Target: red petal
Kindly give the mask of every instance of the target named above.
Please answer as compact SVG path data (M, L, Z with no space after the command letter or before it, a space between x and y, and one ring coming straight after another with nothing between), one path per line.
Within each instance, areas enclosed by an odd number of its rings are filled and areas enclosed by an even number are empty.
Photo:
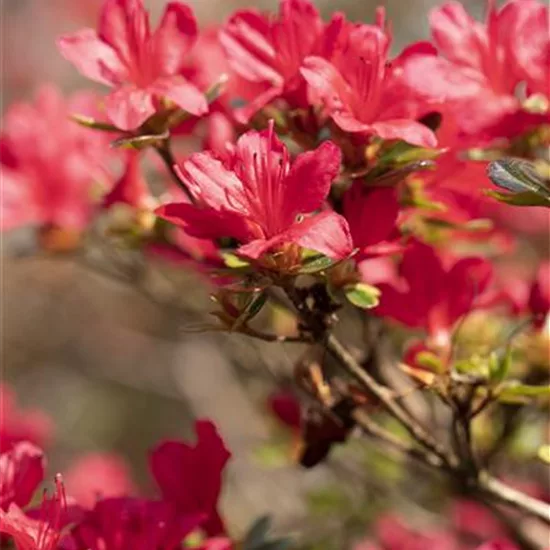
M160 23L153 36L154 62L163 75L172 75L178 73L185 64L189 51L195 42L198 34L197 23L192 9L188 6L179 2L171 2L167 5Z
M38 447L27 442L19 442L10 451L0 454L0 509L7 510L10 504L14 503L22 508L30 502L36 490L44 478L45 461L43 453Z
M164 97L172 101L181 108L193 115L200 116L208 112L208 103L204 94L182 76L170 76L157 79L148 89L152 93L161 97Z
M226 210L216 210L209 208L198 208L192 205L184 203L172 203L160 207L155 210L156 215L178 226L183 227L189 235L202 239L215 239L225 237L232 237L246 243L255 237L250 226L242 215Z
M325 141L317 149L298 155L290 170L285 182L284 214L289 220L293 220L297 214L304 214L312 212L320 208L328 195L333 181L340 171L341 157L340 148L330 141Z
M432 148L437 145L437 140L434 133L426 126L413 120L407 119L395 119L372 123L372 127L373 133L384 139L391 140L395 140L399 139L418 146Z
M155 113L155 109L150 91L141 89L128 85L119 88L114 91L106 98L105 102L106 112L108 117L113 124L122 130L132 130L137 128L151 116Z
M129 68L136 69L139 62L140 54L150 37L148 14L144 8L142 0L106 0L101 11L99 25L99 37L116 51L122 62Z
M248 80L255 82L269 82L276 86L282 86L283 78L274 66L276 52L270 40L270 25L266 17L254 10L237 11L220 30L220 42L225 50L230 63L236 72Z
M121 62L115 51L107 44L101 40L93 29L84 29L75 33L60 37L57 42L58 48L63 57L73 64L81 74L97 82L113 86L121 82L127 78L127 69Z
M213 423L207 420L196 421L197 442L195 446L191 446L186 443L178 441L166 441L155 448L150 457L150 469L164 498L175 504L180 512L187 513L203 512L209 515L209 535L218 535L223 529L216 510L221 487L222 472L231 454L226 448Z
M327 211L304 219L301 223L294 223L289 229L269 240L263 241L255 241L238 249L244 255L255 259L267 251L282 244L295 243L305 248L314 250L334 259L344 259L352 253L353 246L347 223L343 217L333 212Z
M135 208L141 208L146 206L148 200L151 196L139 165L140 153L134 150L130 150L126 156L126 162L124 172L112 189L103 199L102 208L108 208L114 204L121 203L129 205Z

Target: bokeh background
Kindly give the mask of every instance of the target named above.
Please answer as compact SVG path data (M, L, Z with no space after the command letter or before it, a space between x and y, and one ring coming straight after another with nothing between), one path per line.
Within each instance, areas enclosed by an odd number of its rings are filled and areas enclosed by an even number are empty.
M208 289L196 275L142 270L132 275L104 274L71 258L38 256L26 230L2 236L2 341L2 378L15 388L21 407L43 409L53 420L54 430L48 452L52 471L64 471L81 454L98 451L115 453L126 460L136 484L147 488L147 450L162 437L191 437L194 417L212 417L233 453L224 494L224 511L234 532L242 531L261 513L273 514L281 531L292 533L299 525L319 534L319 529L343 528L320 519L326 501L318 495L338 481L360 479L365 464L346 461L346 472L336 460L307 473L287 461L273 420L264 404L276 381L287 376L298 349L197 330L210 322ZM3 112L15 101L30 98L40 83L54 81L66 92L90 86L55 50L56 35L95 24L100 0L1 0L1 96ZM393 24L396 51L410 41L428 37L427 11L437 2L432 0L395 0L382 2ZM252 6L275 10L278 1L190 0L201 23L206 26L221 22L233 9ZM366 0L317 1L325 16L336 10L343 10L351 20L372 21L377 2ZM370 453L369 466L392 479L391 465L386 456ZM395 487L371 485L368 499L385 499ZM154 15L159 15L165 0L145 0ZM484 1L465 2L474 14L482 14Z

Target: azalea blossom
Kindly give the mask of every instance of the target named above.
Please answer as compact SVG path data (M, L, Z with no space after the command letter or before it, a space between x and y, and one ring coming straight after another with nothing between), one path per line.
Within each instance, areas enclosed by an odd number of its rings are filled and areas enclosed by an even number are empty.
M548 32L548 6L535 0L509 0L498 10L493 2L487 2L488 7L486 20L483 24L470 16L461 3L452 1L431 11L430 20L433 41L441 55L416 56L408 61L404 69L408 84L432 100L451 108L459 120L461 129L467 134L474 134L496 125L501 131L520 130L522 125L532 125L548 119L548 115L526 116L520 110L521 106L516 94L516 88L521 83L526 83L526 95L537 94L546 95L548 103L550 80L550 36Z
M528 306L531 313L534 317L534 323L537 328L541 328L545 326L547 319L550 314L550 261L546 261L540 265L538 269L530 290L528 301Z
M301 72L308 84L313 101L322 105L327 113L343 131L368 136L376 136L389 140L403 140L411 144L433 148L436 144L435 136L430 129L416 120L423 112L421 103L416 102L401 75L402 67L406 60L425 53L433 56L433 48L424 43L412 45L390 64L388 57L391 37L378 25L348 25L341 40L342 45L329 60L319 56L310 56L305 59Z
M63 537L63 529L73 519L73 511L69 510L61 476L57 475L55 479L55 493L50 497L44 496L41 506L36 514L37 518L32 517L24 512L14 502L10 506L7 513L0 509L0 532L12 537L17 550L58 550L60 541Z
M0 509L6 511L12 503L20 507L27 505L33 496L44 475L45 461L43 451L29 442L19 442L8 451L0 454Z
M3 126L0 141L0 175L2 179L3 195L0 207L0 223L3 230L29 225L52 226L74 230L82 230L90 221L94 207L92 193L94 186L99 186L107 179L105 167L110 152L104 135L81 127L68 118L76 111L90 111L97 100L93 94L78 93L65 100L55 86L45 85L39 89L34 103L14 103L3 117Z
M332 258L344 258L352 251L352 245L347 224L344 218L329 210L313 213L323 207L332 182L340 170L340 150L332 142L324 142L316 150L300 154L292 164L286 146L278 140L271 124L268 130L260 132L250 131L240 137L229 159L224 163L209 152L193 154L180 168L181 178L196 200L196 205L181 203L168 204L157 209L157 215L184 227L189 234L201 238L213 239L228 236L236 239L242 244L237 250L241 255L255 259L270 251L292 243L320 252Z
M310 0L281 0L278 17L270 17L252 9L239 11L232 15L220 31L220 41L234 70L246 80L263 87L262 91L244 107L238 110L238 120L244 124L258 111L268 104L279 98L284 98L294 107L308 107L305 85L299 69L307 55L330 55L336 45L343 18L340 14L336 14L328 25L323 22L318 11Z
M158 110L163 108L163 100L169 100L184 110L197 116L207 113L208 108L206 97L197 87L180 74L185 66L187 57L197 37L197 24L192 11L188 6L179 2L169 2L157 29L151 33L148 14L141 0L105 0L100 15L97 32L90 27L62 37L57 41L60 52L68 60L87 78L114 88L105 101L106 114L114 125L123 130L131 130L137 128Z
M445 347L449 342L451 330L458 319L467 313L474 307L476 299L482 294L490 280L492 271L489 262L479 257L469 257L460 259L447 266L432 247L419 242L414 242L405 250L399 269L401 280L396 284L381 283L377 285L381 292L380 304L375 311L378 315L392 319L412 328L425 328L436 346Z
M150 469L165 500L173 504L179 513L185 515L204 515L202 526L209 535L214 536L226 533L217 508L221 487L223 470L231 455L212 422L204 420L196 422L197 444L192 446L180 441L165 441L153 450L150 457Z

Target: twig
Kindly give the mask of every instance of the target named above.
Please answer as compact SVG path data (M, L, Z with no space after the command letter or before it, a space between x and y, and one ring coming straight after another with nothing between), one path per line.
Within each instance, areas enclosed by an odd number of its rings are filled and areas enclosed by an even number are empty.
M369 374L364 370L349 352L339 341L333 334L329 334L325 341L326 348L339 362L346 370L372 393L396 419L400 421L413 437L428 449L441 458L444 464L448 467L453 467L457 465L457 459L434 440L424 429L410 417L406 413L398 403L393 398L392 394L388 389L381 385Z
M550 525L550 504L538 500L503 483L486 472L480 472L477 481L479 491L484 494L497 501L523 511L538 518L546 523Z

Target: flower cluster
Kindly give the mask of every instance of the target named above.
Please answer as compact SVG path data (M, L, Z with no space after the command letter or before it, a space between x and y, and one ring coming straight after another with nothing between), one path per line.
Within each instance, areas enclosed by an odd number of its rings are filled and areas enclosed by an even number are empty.
M474 19L459 2L449 1L429 12L431 39L410 44L392 58L392 27L381 7L371 22L353 22L340 12L324 21L312 0L281 0L278 14L267 14L254 9L240 9L219 25L201 30L189 5L169 1L154 31L142 0L103 0L97 25L58 38L59 53L87 79L111 88L106 96L83 91L65 99L55 86L43 85L32 102L10 105L0 135L0 175L3 187L0 224L3 231L33 225L41 248L52 253L85 251L88 237L99 238L152 264L165 260L175 269L192 268L208 278L216 306L217 329L274 342L296 342L326 349L322 362L296 363L293 378L317 408L307 418L285 398L271 404L291 425L302 446L301 465L311 467L325 458L334 443L344 443L356 426L394 445L397 437L373 426L379 405L415 438L415 448L398 439L398 449L445 472L474 495L509 505L513 497L486 479L494 441L473 442L473 421L497 422L508 415L491 412L503 404L533 402L549 394L547 368L550 345L550 271L548 253L550 190L550 58L549 7L538 0L508 0L500 7L488 0L484 22ZM133 495L130 481L96 502L86 490L67 495L59 477L53 496L45 496L39 509L27 507L44 473L43 445L50 425L29 413L19 416L8 393L2 406L16 419L1 437L0 529L21 549L174 549L200 532L199 549L232 548L217 508L222 471L230 455L211 422L197 421L197 446L167 441L152 451L149 466L159 490L156 499ZM407 391L425 390L434 419L442 406L450 437L433 436L398 397L404 375ZM460 548L443 537L417 537L397 528L381 537L384 548ZM345 315L383 335L365 340L362 350L340 344L335 328ZM295 321L285 335L264 331L256 315L280 307L290 310ZM540 504L518 498L513 502L550 523ZM336 375L323 363L330 354L347 374ZM388 332L392 347L389 360L379 359ZM495 541L482 549L507 548ZM94 460L80 467L92 472ZM377 547L366 541L357 550Z

